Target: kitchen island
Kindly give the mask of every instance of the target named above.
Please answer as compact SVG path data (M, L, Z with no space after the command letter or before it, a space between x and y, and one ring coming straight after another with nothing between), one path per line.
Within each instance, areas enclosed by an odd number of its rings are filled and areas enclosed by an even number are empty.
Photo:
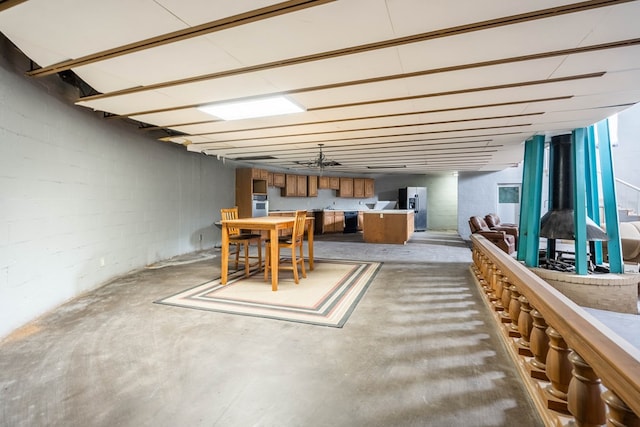
M382 243L405 244L409 239L414 231L414 210L372 210L363 212L363 238L366 243Z

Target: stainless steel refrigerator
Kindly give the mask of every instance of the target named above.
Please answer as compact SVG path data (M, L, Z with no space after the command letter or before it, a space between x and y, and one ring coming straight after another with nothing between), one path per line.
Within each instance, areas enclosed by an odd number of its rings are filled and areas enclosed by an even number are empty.
M415 231L425 231L427 228L427 187L406 187L399 189L399 194L398 205L399 209L410 209L414 210L414 227Z

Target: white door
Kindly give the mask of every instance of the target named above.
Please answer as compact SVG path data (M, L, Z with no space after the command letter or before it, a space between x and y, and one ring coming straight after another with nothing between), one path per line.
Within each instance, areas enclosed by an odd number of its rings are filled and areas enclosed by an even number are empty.
M520 196L521 184L498 184L498 196L497 213L500 218L501 222L506 223L519 224L520 210Z

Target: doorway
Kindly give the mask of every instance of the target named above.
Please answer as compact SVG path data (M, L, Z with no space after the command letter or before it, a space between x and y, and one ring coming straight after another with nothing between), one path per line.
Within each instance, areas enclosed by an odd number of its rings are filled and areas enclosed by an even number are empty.
M520 210L520 198L521 184L498 184L497 190L498 194L497 213L503 223L519 224Z

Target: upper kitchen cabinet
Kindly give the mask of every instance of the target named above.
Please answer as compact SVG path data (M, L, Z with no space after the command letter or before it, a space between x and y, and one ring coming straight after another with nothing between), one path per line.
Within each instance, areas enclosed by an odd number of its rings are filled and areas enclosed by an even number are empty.
M354 197L354 179L350 178L340 177L339 180L339 184L338 197Z
M367 198L371 198L375 196L374 179L370 178L365 178L364 181L364 197Z
M339 189L337 195L340 197L369 198L374 197L374 179L368 178L339 178Z
M330 185L329 177L327 176L321 176L319 177L318 178L318 188L321 189L329 189L331 188Z
M263 169L251 168L252 178L252 179L257 180L263 180L267 181L269 172L268 171Z
M281 190L281 196L286 197L307 197L307 176L303 175L297 175L285 174L285 186Z
M317 197L318 195L318 177L316 176L308 176L307 179L307 196L310 197Z
M275 173L274 171L273 176L273 186L279 188L284 188L286 182L284 173Z
M358 198L364 198L365 196L365 191L364 178L354 178L353 181L353 197Z
M340 178L338 177L329 177L329 188L335 190L340 190Z

